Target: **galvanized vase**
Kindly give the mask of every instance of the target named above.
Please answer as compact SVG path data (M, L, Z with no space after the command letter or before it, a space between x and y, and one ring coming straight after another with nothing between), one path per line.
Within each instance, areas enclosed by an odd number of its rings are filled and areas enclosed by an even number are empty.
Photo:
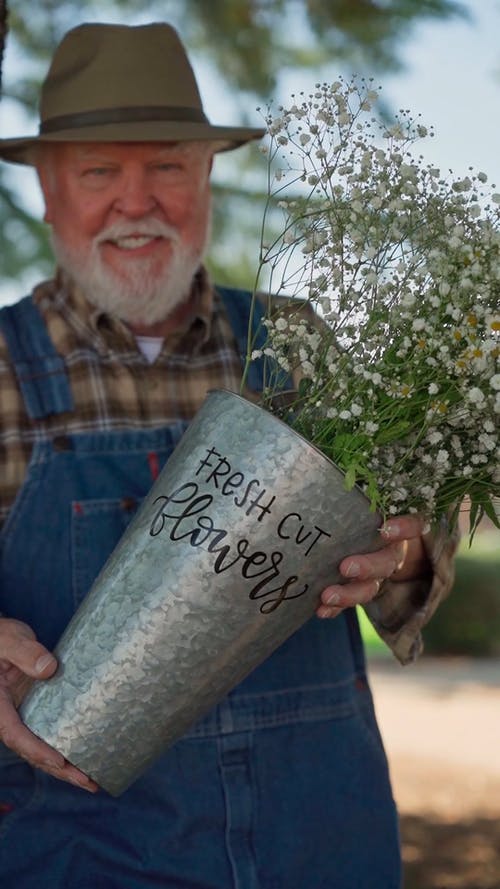
M313 614L323 587L339 579L337 565L349 553L371 551L379 547L378 518L359 489L346 491L342 473L314 447L269 413L232 393L218 390L210 393L63 635L55 651L60 665L54 679L34 684L20 711L29 728L115 796L124 791L154 760Z

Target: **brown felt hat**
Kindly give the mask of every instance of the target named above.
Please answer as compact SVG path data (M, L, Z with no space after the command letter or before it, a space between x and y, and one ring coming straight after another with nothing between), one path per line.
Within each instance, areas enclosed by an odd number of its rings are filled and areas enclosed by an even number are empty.
M176 31L167 23L153 23L141 26L129 26L105 24L83 24L69 31L56 49L53 60L41 90L39 135L31 137L0 139L0 157L8 161L24 164L33 164L33 147L42 143L95 141L100 142L131 142L208 140L218 142L217 150L229 150L261 137L265 131L261 129L212 125L205 115L195 77L183 45Z

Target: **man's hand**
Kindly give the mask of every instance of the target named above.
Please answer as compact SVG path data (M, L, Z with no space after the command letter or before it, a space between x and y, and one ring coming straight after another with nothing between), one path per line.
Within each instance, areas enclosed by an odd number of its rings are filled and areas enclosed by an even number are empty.
M420 517L407 515L395 517L386 522L379 531L384 544L383 548L373 553L347 556L340 564L340 572L346 579L346 583L328 586L322 593L321 602L316 611L317 616L323 618L336 617L344 608L367 603L377 594L383 581L389 578L393 580L405 580L430 575L431 567L426 555L422 540L422 536L426 529Z
M57 669L57 660L44 646L37 642L33 631L25 624L19 621L10 619L0 619L0 740L9 748L32 765L56 777L92 792L98 790L98 785L70 763L59 753L37 737L24 726L16 710L34 679L49 679Z

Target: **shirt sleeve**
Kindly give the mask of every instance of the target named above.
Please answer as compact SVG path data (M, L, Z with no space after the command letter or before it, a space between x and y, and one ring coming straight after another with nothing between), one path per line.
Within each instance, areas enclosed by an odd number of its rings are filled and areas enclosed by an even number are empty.
M455 570L454 560L460 537L458 529L450 533L447 522L443 521L438 530L424 535L423 541L431 567L429 575L421 578L401 581L386 580L382 585L377 596L364 606L367 615L377 632L403 665L416 661L423 649L422 629L429 621L440 603L449 593L454 582Z

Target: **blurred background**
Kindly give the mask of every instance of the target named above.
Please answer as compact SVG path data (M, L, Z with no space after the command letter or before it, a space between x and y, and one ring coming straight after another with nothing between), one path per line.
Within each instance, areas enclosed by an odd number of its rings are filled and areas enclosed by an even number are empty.
M426 161L462 176L471 167L487 174L490 185L500 191L500 130L497 111L500 99L500 0L212 0L9 0L0 0L0 32L4 38L0 132L3 137L36 133L38 89L54 47L66 30L85 20L133 24L162 19L176 25L190 51L207 113L212 122L260 126L267 103L287 103L292 93L310 92L316 83L355 73L371 77L382 86L381 114L388 118L400 108L408 109L436 132L418 146ZM425 654L416 666L399 668L361 615L372 675L374 693L401 813L406 889L500 889L500 532L485 520L478 529L472 546L461 544L454 590L425 632ZM252 288L257 266L262 212L266 189L266 162L255 145L218 158L215 171L215 221L209 264L216 280ZM35 176L29 168L0 166L0 305L16 300L53 269L46 230L41 221L42 204Z

